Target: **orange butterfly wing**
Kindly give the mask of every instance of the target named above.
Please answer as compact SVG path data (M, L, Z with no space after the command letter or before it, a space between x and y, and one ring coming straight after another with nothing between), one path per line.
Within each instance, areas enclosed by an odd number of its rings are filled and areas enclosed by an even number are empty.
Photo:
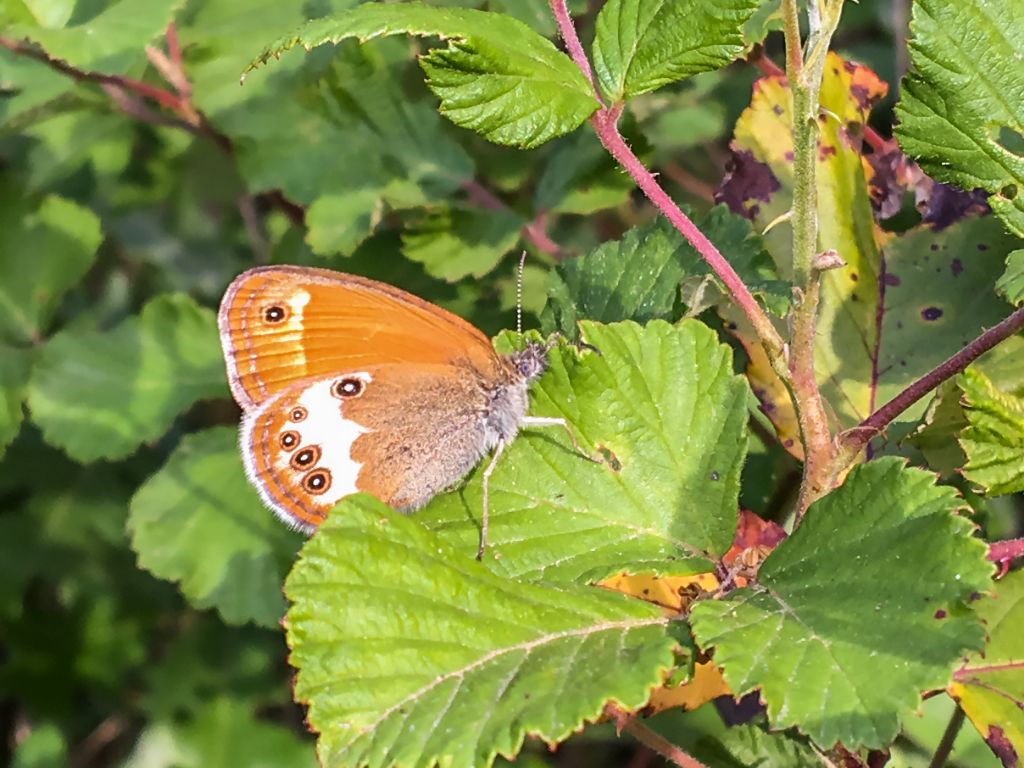
M218 320L232 394L243 409L249 410L297 382L392 363L408 363L428 365L462 363L489 379L499 375L501 364L488 339L480 331L456 315L397 288L365 278L322 269L283 266L254 268L240 275L227 289L221 304Z
M316 527L339 499L358 491L366 491L397 507L415 507L463 475L487 449L480 413L487 407L484 386L509 377L508 363L499 358L485 335L461 318L397 288L360 277L319 269L281 266L256 268L240 275L226 291L219 313L219 326L232 393L244 411L240 441L246 473L265 503L285 522L308 531ZM358 397L346 399L337 388L340 382L354 379L362 383ZM449 449L438 454L437 439L443 439Z

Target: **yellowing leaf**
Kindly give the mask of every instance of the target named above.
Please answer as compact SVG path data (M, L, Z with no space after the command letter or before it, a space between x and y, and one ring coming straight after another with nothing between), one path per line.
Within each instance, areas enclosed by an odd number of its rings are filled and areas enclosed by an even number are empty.
M956 673L948 691L959 703L974 725L1004 765L1019 765L1024 753L1024 634L1020 631L1024 623L1024 571L1010 574L996 584L993 594L983 597L976 610L986 625L987 638L984 650L970 655Z
M721 672L711 661L695 664L692 679L677 686L659 688L654 691L644 712L652 714L671 708L680 708L691 711L715 698L732 693Z

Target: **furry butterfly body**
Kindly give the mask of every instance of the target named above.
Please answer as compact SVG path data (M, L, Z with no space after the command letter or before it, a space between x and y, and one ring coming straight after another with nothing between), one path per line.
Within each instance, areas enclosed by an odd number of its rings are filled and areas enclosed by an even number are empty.
M364 278L322 269L282 266L257 268L241 274L226 290L219 312L219 328L232 394L243 410L240 445L247 475L265 503L286 523L311 532L340 499L357 492L368 492L398 509L411 510L426 504L434 495L458 482L492 449L495 456L485 472L485 482L503 448L523 426L565 424L560 419L527 417L527 386L547 367L547 347L535 343L512 355L496 354L488 338L461 318L397 288ZM486 534L486 483L481 548Z

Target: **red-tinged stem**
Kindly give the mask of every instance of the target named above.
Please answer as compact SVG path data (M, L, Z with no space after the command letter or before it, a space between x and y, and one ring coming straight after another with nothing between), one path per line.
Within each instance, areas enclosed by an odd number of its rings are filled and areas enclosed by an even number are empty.
M999 664L975 665L968 668L962 668L956 671L953 676L955 680L961 680L974 678L981 674L1009 671L1024 670L1024 661L1012 661Z
M627 171L639 187L657 208L696 250L722 282L735 302L748 318L771 357L781 361L784 342L745 284L721 253L669 196L630 148L617 128L617 121L623 107L619 105L614 107L600 110L592 116L591 122L601 142L609 152Z
M47 64L52 68L79 81L88 81L116 86L154 100L162 106L174 110L178 108L180 101L179 96L169 91L129 78L79 70L58 59L51 58L43 51L8 38L0 37L0 46L20 55L39 60Z
M672 764L684 768L707 768L704 764L643 724L631 715L613 704L606 704L604 711L606 716L613 721L618 732L627 732L647 747L656 752Z
M9 38L0 37L0 46L18 55L34 59L78 82L97 83L116 106L127 114L141 121L158 125L169 125L209 139L228 155L233 153L233 146L229 138L215 129L190 102L191 87L183 70L175 31L172 24L168 29L170 58L164 57L180 75L180 93L176 94L152 85L128 78L80 70L61 60L52 58L41 49ZM279 190L263 196L286 214L293 223L302 224L305 210L285 198ZM156 111L132 94L151 99L174 114L169 116Z
M184 70L182 54L176 30L176 26L173 21L168 24L165 33L165 38L168 50L168 54L172 63L180 70Z
M891 422L898 416L942 383L960 373L983 354L1024 327L1024 306L998 324L989 329L906 388L856 426L841 434L838 439L841 451L839 459L844 465L839 468L840 472L854 461L861 450Z
M1024 557L1024 537L1015 539L1005 540L991 543L989 547L988 559L997 563L1002 563L1014 559Z
M598 101L604 106L591 66L579 38L567 6L566 0L550 0L550 5L561 36L565 42L568 53L577 66L587 78Z

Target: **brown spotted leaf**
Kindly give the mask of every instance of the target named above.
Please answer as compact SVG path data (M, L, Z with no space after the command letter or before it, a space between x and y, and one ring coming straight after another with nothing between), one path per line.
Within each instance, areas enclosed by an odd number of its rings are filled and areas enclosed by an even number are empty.
M965 659L963 665L954 675L954 681L947 690L955 698L996 755L1003 760L1003 765L1019 765L1024 753L1024 634L1020 631L1024 618L1024 571L1010 574L996 584L991 594L984 597L975 610L986 626L986 643L983 651L972 653Z
M1013 243L991 217L962 219L942 230L924 225L898 237L883 232L876 223L872 195L872 178L876 205L881 205L877 168L864 161L861 138L870 107L886 93L886 86L868 68L846 62L833 53L828 59L821 92L822 111L817 159L819 250L834 249L847 265L824 273L816 352L818 380L838 428L852 428L906 385L1004 317L1010 309L991 293ZM793 179L790 94L784 77L767 77L756 82L752 102L737 123L732 147L736 158L732 177L724 184L719 196L734 210L746 214L760 230L791 209ZM788 395L756 349L756 339L740 318L730 313L726 318L752 357L747 375L786 447L799 458L796 423ZM766 234L765 241L783 277L791 272L791 227L783 221ZM924 407L922 403L902 418L915 418Z

